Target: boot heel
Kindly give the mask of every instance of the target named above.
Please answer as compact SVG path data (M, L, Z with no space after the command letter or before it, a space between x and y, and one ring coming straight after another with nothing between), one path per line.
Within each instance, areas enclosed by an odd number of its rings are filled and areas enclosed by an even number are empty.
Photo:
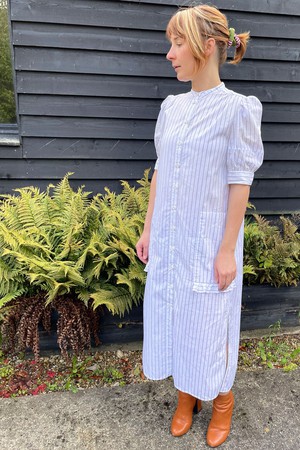
M196 414L197 414L201 411L202 407L201 400L197 399L195 405L193 409L193 413Z

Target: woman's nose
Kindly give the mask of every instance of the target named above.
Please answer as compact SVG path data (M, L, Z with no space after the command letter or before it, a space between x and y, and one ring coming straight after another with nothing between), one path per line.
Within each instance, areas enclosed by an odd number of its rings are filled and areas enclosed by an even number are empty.
M171 60L174 59L174 54L172 50L172 47L167 54L166 57L167 60Z

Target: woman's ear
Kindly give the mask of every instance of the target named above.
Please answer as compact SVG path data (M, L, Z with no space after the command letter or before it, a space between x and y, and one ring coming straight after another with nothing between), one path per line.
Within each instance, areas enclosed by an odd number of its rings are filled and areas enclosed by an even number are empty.
M214 38L208 38L205 43L205 55L208 57L212 54L214 53L216 46L216 42Z

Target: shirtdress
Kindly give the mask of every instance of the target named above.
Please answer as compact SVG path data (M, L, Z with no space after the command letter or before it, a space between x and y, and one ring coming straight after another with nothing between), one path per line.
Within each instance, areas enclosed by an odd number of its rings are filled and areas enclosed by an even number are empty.
M184 94L168 96L162 103L156 126L154 140L158 158L155 167L158 171L155 202L151 225L148 262L145 268L147 275L144 298L143 370L146 377L155 380L172 376L176 388L203 400L212 400L220 393L231 390L236 373L239 347L243 262L243 223L239 232L235 253L237 265L237 277L225 291L220 291L214 277L213 264L224 233L229 189L229 184L242 184L251 185L254 171L263 163L263 148L260 131L262 108L260 101L254 96L247 97L226 88L223 82L215 88L199 92L192 90ZM228 343L228 360L225 354Z

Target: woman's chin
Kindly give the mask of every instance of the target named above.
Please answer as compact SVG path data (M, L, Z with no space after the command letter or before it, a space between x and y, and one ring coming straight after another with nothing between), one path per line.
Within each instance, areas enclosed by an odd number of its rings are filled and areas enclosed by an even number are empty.
M179 74L177 74L177 77L178 81L185 82L190 82L191 80L190 78L182 76Z
M182 68L179 68L177 73L176 74L178 81L184 82L188 82L191 81L191 76L187 75L189 74L184 74L182 70L180 69Z

